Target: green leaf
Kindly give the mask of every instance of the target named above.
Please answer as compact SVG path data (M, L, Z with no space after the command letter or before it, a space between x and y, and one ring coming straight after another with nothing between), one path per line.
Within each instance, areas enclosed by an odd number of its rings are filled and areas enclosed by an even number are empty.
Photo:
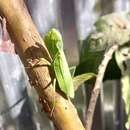
M130 129L130 52L129 54L130 50L130 47L125 46L121 48L116 52L115 56L116 58L116 60L118 65L121 70L122 74L121 83L122 81L122 96L125 103L125 110L128 117L126 124L126 128L129 129Z
M77 90L79 86L83 84L85 82L97 76L95 75L97 74L91 73L85 73L74 77L73 80L74 87L75 91Z

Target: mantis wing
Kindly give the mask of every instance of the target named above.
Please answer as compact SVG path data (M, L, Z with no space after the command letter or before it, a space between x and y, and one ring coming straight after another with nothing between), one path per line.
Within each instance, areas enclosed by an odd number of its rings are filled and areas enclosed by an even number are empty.
M53 65L56 77L60 88L67 96L68 97L74 98L74 89L73 82L69 69L65 56L63 51L62 50L59 52L58 53L54 60Z

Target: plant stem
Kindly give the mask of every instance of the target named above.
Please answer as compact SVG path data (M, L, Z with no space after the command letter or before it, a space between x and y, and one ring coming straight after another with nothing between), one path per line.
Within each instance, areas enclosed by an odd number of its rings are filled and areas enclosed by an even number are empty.
M101 63L98 69L98 72L95 84L93 89L92 92L88 108L87 113L85 125L86 130L91 130L92 125L93 121L93 118L96 104L98 97L99 94L102 86L104 74L108 64L111 59L113 54L118 48L118 44L115 44L107 51L106 52L104 55L104 58Z

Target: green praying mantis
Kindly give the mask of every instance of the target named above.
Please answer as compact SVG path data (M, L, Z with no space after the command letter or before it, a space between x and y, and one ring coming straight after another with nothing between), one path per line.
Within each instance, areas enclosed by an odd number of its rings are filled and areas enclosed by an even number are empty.
M94 73L86 73L73 77L71 76L70 69L67 62L63 49L63 42L62 37L60 33L57 29L53 28L47 34L44 39L45 43L46 46L51 56L52 60L52 61L51 65L55 73L55 76L59 86L60 90L66 95L68 99L70 98L74 98L75 94L75 91L78 87L79 86L86 81L96 76L95 75ZM55 88L55 84L54 82L54 86Z
M68 97L74 98L74 87L72 78L70 72L69 67L67 63L63 49L63 44L62 37L58 30L57 30L53 28L52 30L48 32L49 33L45 36L44 40L47 48L50 54L53 61L52 61L51 65L54 70L56 78L58 82L60 88L66 95Z
M44 38L44 41L47 48L51 57L51 62L43 58L39 58L37 63L33 65L32 66L32 67L46 65L50 67L51 67L55 74L54 80L53 82L54 90L55 92L56 82L56 80L60 89L66 96L69 101L71 99L69 98L74 98L75 94L75 92L79 86L85 82L86 81L96 76L94 73L86 73L73 77L71 74L70 69L67 62L63 49L63 42L62 37L60 33L57 29L54 28L50 30ZM52 109L51 114L52 115L55 105L55 94L54 96L54 100ZM39 47L40 48L42 49L43 46L41 44L37 44ZM73 69L74 72L75 69ZM76 67L72 67L74 68ZM71 69L72 71L72 68Z

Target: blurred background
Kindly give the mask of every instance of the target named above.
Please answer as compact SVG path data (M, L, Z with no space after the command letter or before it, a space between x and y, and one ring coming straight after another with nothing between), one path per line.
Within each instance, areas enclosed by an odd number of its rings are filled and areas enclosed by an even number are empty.
M44 36L50 29L54 27L60 30L63 36L65 53L67 57L68 62L70 66L74 66L79 64L81 59L80 54L82 44L82 41L86 39L89 34L93 29L93 25L96 20L101 16L109 13L123 11L129 11L130 7L130 0L25 0L27 6L30 14L41 35ZM54 128L52 124L48 119L45 113L41 111L41 107L38 103L38 97L33 87L29 87L28 78L26 74L23 66L18 56L4 53L0 52L0 59L1 63L0 68L0 98L1 96L0 105L0 130L53 130ZM125 125L126 117L124 111L124 107L123 102L121 96L121 86L119 80L109 80L104 80L104 86L101 92L101 96L99 97L95 113L94 121L93 130L125 130ZM85 119L85 115L90 94L90 90L85 87L81 87L76 93L76 97L73 101L77 108L81 119L84 123ZM2 40L2 30L0 27L0 36ZM11 70L10 66L15 66Z

